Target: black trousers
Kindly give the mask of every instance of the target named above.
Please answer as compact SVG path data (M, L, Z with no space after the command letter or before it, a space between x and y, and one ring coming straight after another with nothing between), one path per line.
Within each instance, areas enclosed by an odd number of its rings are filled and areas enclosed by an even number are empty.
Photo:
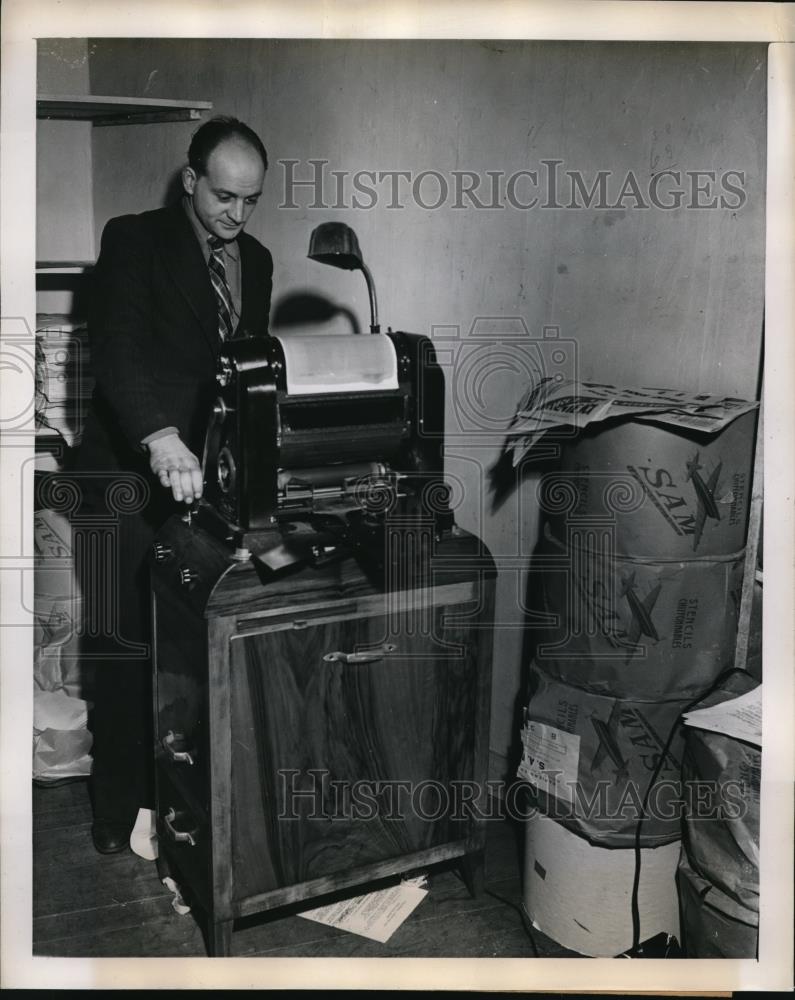
M93 735L93 763L90 787L95 820L132 825L140 807L154 808L154 754L153 735L152 644L148 556L158 528L176 508L167 501L162 487L139 476L123 474L91 478L78 519L73 517L73 543L83 599L83 629L81 654L93 664L94 700L88 723Z
M154 808L151 663L146 659L119 663L97 663L94 685L95 699L90 724L93 734L93 763L90 788L95 820L132 826L139 808Z

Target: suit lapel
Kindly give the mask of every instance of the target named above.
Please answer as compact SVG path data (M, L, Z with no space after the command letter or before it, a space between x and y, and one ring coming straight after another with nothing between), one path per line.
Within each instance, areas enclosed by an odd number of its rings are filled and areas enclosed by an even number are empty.
M217 309L208 270L195 234L181 204L177 202L166 210L158 234L158 245L164 265L195 316L214 354L218 349Z

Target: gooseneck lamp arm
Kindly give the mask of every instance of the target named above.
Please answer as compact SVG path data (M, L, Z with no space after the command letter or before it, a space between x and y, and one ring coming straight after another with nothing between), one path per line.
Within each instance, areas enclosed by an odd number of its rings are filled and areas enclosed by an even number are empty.
M366 264L362 261L361 266L361 270L364 276L367 286L369 297L371 321L370 328L370 333L380 333L380 328L376 292L374 282L370 271Z
M370 271L363 259L356 235L350 227L343 223L329 222L317 226L310 236L309 258L329 265L348 270L362 270L367 286L370 308L370 333L380 333L376 293L373 279Z

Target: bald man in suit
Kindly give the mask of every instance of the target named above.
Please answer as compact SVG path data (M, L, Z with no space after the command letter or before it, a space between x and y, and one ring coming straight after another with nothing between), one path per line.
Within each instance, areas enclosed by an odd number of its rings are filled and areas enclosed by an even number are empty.
M205 429L215 395L218 357L226 338L267 336L273 266L270 251L243 230L262 192L268 157L258 135L237 119L217 118L202 125L193 137L183 175L183 199L167 208L113 219L105 227L93 280L88 322L92 364L96 385L76 465L84 477L87 511L108 515L108 485L132 474L147 498L141 510L117 513L118 629L124 643L151 644L147 555L158 528L170 515L202 496L200 462ZM139 806L152 806L151 665L148 655L100 657L95 666L95 696L91 724L95 743L91 787L94 821L91 834L97 851L110 854L126 848ZM100 603L107 598L90 579L83 584L84 598Z

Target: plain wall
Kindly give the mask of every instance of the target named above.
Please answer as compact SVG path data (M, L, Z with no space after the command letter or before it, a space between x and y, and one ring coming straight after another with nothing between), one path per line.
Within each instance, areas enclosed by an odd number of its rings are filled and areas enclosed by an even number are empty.
M247 228L272 249L275 260L274 305L286 294L309 290L349 305L367 328L367 299L362 278L306 260L310 232L319 222L341 219L354 227L378 289L382 325L432 335L447 369L447 470L455 485L459 524L482 535L500 564L491 738L493 777L505 776L516 735L515 712L523 674L524 572L538 526L532 478L495 510L488 472L499 456L504 430L528 381L546 365L578 377L631 385L657 385L754 397L762 338L766 50L760 45L440 41L92 40L90 63L92 93L213 101L214 113L234 113L260 132L272 158L263 201ZM285 208L285 160L298 160L294 175L307 180L312 159L328 161L327 171L436 170L449 179L452 171L500 171L541 170L542 159L563 160L560 170L581 170L590 186L599 170L613 171L613 197L630 169L643 186L659 170L743 171L745 202L735 210L697 208L672 210L627 208L453 208L451 199L434 211L403 197L403 208L390 208L389 187L378 186L379 202L373 208L310 208L311 194L305 187L294 192L298 208ZM109 217L162 205L169 181L182 164L194 125L179 123L93 129L94 216L97 235ZM539 343L544 326L558 327L564 349L558 362ZM439 193L432 178L420 190L427 203ZM533 193L519 183L516 194L524 200Z
M36 258L41 261L92 260L95 254L94 237L91 124L86 122L38 120L37 125L37 191ZM89 61L88 44L85 39L45 39L40 42L37 51L37 95L81 95L89 93ZM37 312L69 314L72 310L75 278L40 278L37 294Z

